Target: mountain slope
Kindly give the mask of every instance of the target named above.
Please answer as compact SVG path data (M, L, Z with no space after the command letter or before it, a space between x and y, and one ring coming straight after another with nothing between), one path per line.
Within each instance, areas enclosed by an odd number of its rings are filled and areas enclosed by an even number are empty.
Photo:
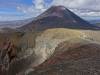
M65 74L72 75L98 75L100 74L99 70L100 70L100 45L93 43L82 45L78 44L80 43L74 44L75 45L71 46L71 50L70 47L68 51L66 48L68 45L68 43L66 42L64 42L60 44L59 45L56 49L57 50L52 57L48 59L42 64L36 68L36 70L30 72L29 75L67 75Z
M38 34L38 36L34 39L35 41L35 46L36 47L32 47L30 46L34 45L34 44L30 39L31 37L31 39L35 37L33 35L35 34L33 33L34 34L30 33L29 33L27 34L29 35L25 35L25 39L24 37L22 38L20 46L24 49L19 51L21 52L18 52L17 57L17 61L12 62L9 67L9 75L13 75L21 72L25 73L27 72L29 68L34 67L32 68L36 67L41 64L46 60L50 58L54 53L56 49L55 48L61 43L65 41L69 42L68 43L68 46L66 46L66 49L69 49L71 46L72 45L79 42L81 44L85 44L84 37L85 34L80 31L76 30L69 29L63 28L57 28L53 29L49 29L44 31L40 34ZM22 66L21 68L16 66ZM30 44L27 43L30 42ZM28 47L29 44L30 47ZM28 48L23 48L26 47ZM29 34L30 34L32 35L30 35ZM28 41L29 40L31 41Z
M69 10L63 6L54 6L50 8L42 14L37 17L30 23L26 25L21 27L22 28L18 28L21 30L28 31L36 30L39 31L51 28L65 28L80 29L92 29L96 30L98 28L95 26L90 24L86 21L82 19Z

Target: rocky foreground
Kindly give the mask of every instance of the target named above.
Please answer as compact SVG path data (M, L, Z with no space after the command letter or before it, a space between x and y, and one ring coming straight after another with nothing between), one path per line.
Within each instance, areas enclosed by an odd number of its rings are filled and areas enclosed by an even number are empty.
M72 75L95 75L95 74L99 75L100 66L99 68L100 47L99 43L94 42L94 40L88 39L91 37L82 31L70 29L60 28L55 28L53 29L49 29L44 31L40 33L40 32L23 33L14 32L15 34L12 33L8 34L12 37L7 38L9 37L2 36L2 44L0 41L0 74L3 75L67 75L65 74Z

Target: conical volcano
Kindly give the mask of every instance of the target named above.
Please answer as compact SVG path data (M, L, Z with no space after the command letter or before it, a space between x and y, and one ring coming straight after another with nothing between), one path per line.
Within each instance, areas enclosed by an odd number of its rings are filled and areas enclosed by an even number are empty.
M30 23L22 27L21 28L21 29L26 30L35 30L39 31L51 28L64 28L79 29L97 29L97 27L93 25L92 25L75 14L68 9L63 6L53 6L46 11L37 17Z

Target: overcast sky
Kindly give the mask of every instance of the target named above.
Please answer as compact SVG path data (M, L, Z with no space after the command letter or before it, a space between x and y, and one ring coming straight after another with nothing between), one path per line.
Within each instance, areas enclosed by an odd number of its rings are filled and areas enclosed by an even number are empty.
M23 19L28 18L35 17L43 12L51 6L54 5L62 5L69 9L77 14L82 17L90 17L95 18L100 17L100 0L0 0L0 20L10 20Z

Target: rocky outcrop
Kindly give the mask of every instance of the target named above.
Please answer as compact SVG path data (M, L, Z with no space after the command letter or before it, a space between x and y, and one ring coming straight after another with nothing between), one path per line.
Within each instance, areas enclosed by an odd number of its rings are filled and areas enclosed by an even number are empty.
M4 67L6 68L4 69L8 68L9 64L17 57L17 49L11 42L7 41L3 46L1 50L0 57L0 62L3 66Z

